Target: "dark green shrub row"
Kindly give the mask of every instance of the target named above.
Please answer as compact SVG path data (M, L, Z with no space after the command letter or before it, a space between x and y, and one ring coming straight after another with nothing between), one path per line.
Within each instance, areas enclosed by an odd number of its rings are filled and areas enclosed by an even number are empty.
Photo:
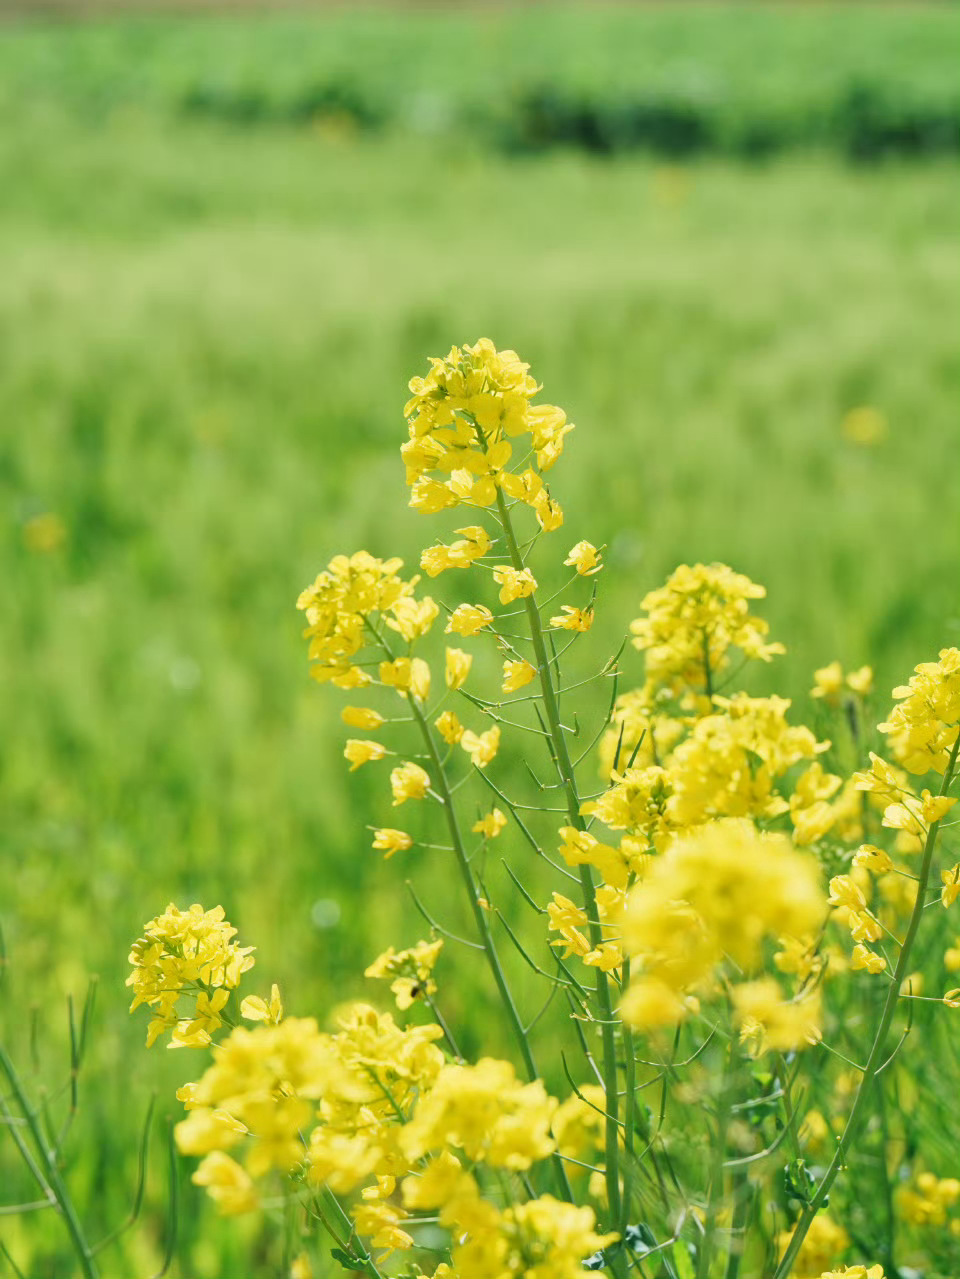
M590 5L455 7L448 10L323 10L308 14L237 14L211 18L142 17L76 24L25 23L0 29L0 108L7 117L33 103L52 102L95 119L130 108L223 121L232 125L301 125L327 121L364 131L382 126L473 140L507 151L537 151L562 146L606 155L637 149L678 157L707 153L759 157L802 147L818 147L860 160L955 153L960 149L960 92L954 51L960 46L960 8L955 4L680 4L607 5L591 0Z
M921 101L874 85L852 85L834 102L800 105L796 111L764 111L762 103L734 106L704 97L666 93L615 97L569 94L554 88L530 91L517 96L496 122L495 135L508 150L537 151L560 145L606 155L638 148L678 158L710 152L757 158L803 145L831 148L854 160L868 161L893 156L928 156L960 152L960 92L953 101Z

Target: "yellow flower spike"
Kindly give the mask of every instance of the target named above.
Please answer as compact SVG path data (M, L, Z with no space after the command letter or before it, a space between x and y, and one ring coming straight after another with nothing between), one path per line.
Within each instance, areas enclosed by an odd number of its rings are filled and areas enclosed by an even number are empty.
M532 445L540 471L548 470L561 455L565 437L573 428L559 407L531 403L541 389L513 350L499 351L484 337L471 346L453 347L445 358L432 358L428 375L410 380L411 397L404 409L409 425L409 440L400 448L411 493L410 504L425 514L461 503L486 506L495 501L498 484L507 491L509 482L521 479L507 468L514 455L513 439L526 436L517 456L525 456ZM521 498L533 506L537 493Z
M350 772L355 771L366 763L382 759L388 752L383 744L375 740L359 739L348 739L344 748L344 756L351 764Z
M406 832L393 828L378 828L374 832L373 848L378 851L384 851L385 855L384 860L388 859L398 852L405 851L411 847L413 843L412 837Z
M495 807L490 813L476 822L471 829L473 833L481 834L487 839L497 838L507 826L507 819L500 809Z
M768 661L785 651L782 644L768 642L768 623L749 613L750 601L764 598L766 589L723 564L679 565L662 587L648 593L640 604L646 615L631 622L634 646L645 653L648 682L677 691L685 690L712 691L713 682L730 664L730 648L737 648L746 659Z
M448 688L456 690L462 687L468 677L473 661L472 655L458 648L447 648L445 652L445 681Z
M397 806L411 799L422 799L426 796L430 783L429 774L420 766L412 762L406 762L392 771L390 777L391 788L393 795L393 806Z
M251 947L239 947L233 940L237 930L226 922L222 905L206 911L197 902L184 912L171 902L163 914L146 923L144 936L134 943L128 958L133 970L125 982L135 990L130 1012L145 1003L152 1011L146 1039L149 1047L168 1029L175 1035L178 1046L205 1046L210 1041L210 1031L221 1025L220 1011L226 1002L227 992L238 985L242 974L254 966ZM176 1006L185 987L196 993L195 1018L183 1017Z
M468 637L476 634L493 622L493 614L484 606L478 605L460 604L450 616L446 629L446 633L453 633Z
M946 770L950 754L956 741L960 724L960 648L944 648L940 652L938 661L919 664L907 685L895 688L892 695L899 702L892 710L887 721L878 725L879 731L888 735L892 750L899 763L910 773L920 775L932 770L942 775Z
M563 562L567 566L574 567L578 575L585 576L590 576L599 572L603 568L600 553L594 545L588 541L583 540L574 545Z
M300 1253L293 1261L291 1265L290 1275L290 1279L314 1279L314 1272L309 1259L306 1253Z
M515 692L529 684L537 676L537 669L530 662L523 660L506 660L503 664L503 673L502 692L507 693Z

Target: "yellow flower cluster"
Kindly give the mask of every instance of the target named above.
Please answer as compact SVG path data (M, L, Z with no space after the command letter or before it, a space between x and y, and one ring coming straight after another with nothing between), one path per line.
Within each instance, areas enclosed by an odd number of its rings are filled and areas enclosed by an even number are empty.
M648 681L676 692L690 688L712 693L718 675L728 667L730 650L737 647L746 658L767 661L784 651L782 644L767 642L768 624L749 613L749 601L765 597L765 589L726 565L680 565L664 586L647 594L640 605L647 615L631 622L634 646L645 653Z
M365 971L365 976L376 979L392 979L390 988L395 997L397 1006L402 1011L407 1009L419 998L436 994L436 984L432 977L432 972L444 944L442 938L432 942L420 941L414 947L397 952L391 947L377 958Z
M747 978L759 967L767 940L784 936L801 939L816 932L825 918L826 904L819 880L819 868L812 856L795 851L785 836L760 834L748 820L730 819L713 822L692 834L675 840L663 855L653 859L644 880L630 893L624 914L623 937L625 951L636 957L635 976L620 1007L625 1020L642 1029L677 1024L687 1013L691 996L711 994L722 961L732 961L731 981L737 973ZM814 1033L816 1008L808 1000L786 1001L772 996L772 984L733 985L734 1001L742 1021L749 1019L777 1046L801 1047Z
M960 1199L960 1180L954 1177L939 1178L930 1172L921 1172L912 1184L899 1187L896 1196L896 1206L898 1214L905 1222L915 1226L943 1227L949 1224L952 1233L960 1237L960 1219L949 1217L949 1210L955 1207Z
M532 403L540 388L514 350L498 351L487 338L472 345L453 347L445 358L432 358L430 373L410 380L411 397L404 410L409 423L409 440L401 447L413 508L428 514L461 504L488 507L496 500L498 486L509 496L530 505L544 529L558 528L563 516L540 477L560 457L565 436L573 429L560 408ZM535 457L536 469L526 462L531 450Z
M336 556L300 596L297 605L306 615L311 675L320 682L329 681L343 689L363 687L372 682L369 672L353 660L370 640L368 629L371 619L379 614L391 629L410 642L427 633L438 613L437 604L428 596L418 601L413 597L417 579L405 581L397 575L404 562L398 558L379 560L364 550L349 556Z
M846 691L862 696L869 694L873 686L873 672L871 666L865 666L845 674L840 662L836 660L814 671L814 684L810 695L815 699L821 699L831 706L839 705L842 694Z
M254 996L243 1000L242 1013L260 1025L236 1028L212 1050L212 1063L200 1078L177 1092L189 1112L174 1133L180 1152L202 1158L193 1177L227 1216L256 1211L272 1178L326 1186L337 1195L364 1189L351 1210L356 1231L376 1250L410 1249L416 1241L404 1226L411 1210L439 1209L439 1221L453 1233L452 1267L443 1263L435 1273L453 1279L500 1279L504 1276L579 1279L583 1261L618 1236L596 1233L593 1210L543 1196L502 1208L484 1194L484 1169L523 1174L558 1148L583 1153L601 1142L603 1091L590 1086L560 1107L540 1082L520 1083L509 1063L485 1057L474 1065L446 1062L436 1042L444 1034L438 1025L399 1028L390 1016L361 1003L343 1010L335 1033L323 1033L313 1019L285 1018L276 986L269 1002ZM148 937L135 945L131 959L140 1002L152 1003L162 987L176 995L191 981L233 988L253 960L232 942L235 930L224 921L222 908L180 912L173 906L147 926ZM434 987L431 974L443 942L435 941L379 956L366 975L389 980L401 1008Z
M835 1257L850 1247L850 1238L846 1230L826 1212L820 1212L813 1220L796 1259L793 1273L797 1279L822 1279L822 1275ZM790 1240L790 1231L785 1231L779 1236L778 1243L782 1251ZM832 1273L844 1275L844 1268Z
M955 747L960 729L960 648L942 648L937 662L920 663L907 685L894 688L893 695L898 701L886 722L879 725L879 730L888 735L892 751L898 762L910 773L921 775L932 770L942 775L946 770L951 752Z
M819 1279L884 1279L883 1267L879 1264L868 1266L858 1264L851 1266L842 1266L838 1269L822 1272Z
M238 931L227 923L221 905L207 912L199 903L182 912L171 902L163 914L146 923L143 937L134 942L128 960L134 968L125 983L135 991L131 1011L146 1003L153 1013L147 1032L148 1047L167 1030L171 1030L171 1046L205 1046L211 1042L211 1034L223 1024L223 1010L243 973L253 967L252 947L239 947L233 939ZM195 1005L191 1016L177 1010L182 994L194 995Z

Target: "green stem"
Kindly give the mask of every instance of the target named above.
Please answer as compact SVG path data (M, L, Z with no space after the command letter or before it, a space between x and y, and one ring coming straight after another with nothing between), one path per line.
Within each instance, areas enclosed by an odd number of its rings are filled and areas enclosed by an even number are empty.
M438 793L444 809L450 838L470 903L479 937L520 1052L527 1075L532 1082L540 1078L527 1031L524 1026L501 964L484 907L480 904L480 900L462 835L453 797L435 740L421 708L411 695L409 699L414 719L419 726L431 763ZM552 1158L561 1195L569 1202L573 1202L573 1192L562 1160L556 1155Z
M849 1115L833 1157L815 1193L800 1214L787 1248L772 1279L787 1279L797 1255L813 1220L825 1202L835 1179L843 1166L863 1113L869 1093L882 1062L889 1030L896 1010L901 985L908 972L912 952L926 903L926 895L940 822L933 822L928 830L918 880L916 901L886 998L871 1050ZM960 732L953 746L938 795L944 796L952 780L960 747Z
M615 1029L610 988L606 973L596 968L596 993L601 1023L606 1120L606 1186L611 1219L619 1223L621 1215L619 1175L619 1105ZM538 608L531 594L524 601L546 717L559 775L564 791L571 825L581 831L587 828L580 811L581 803L564 730L562 725ZM592 948L598 949L604 941L598 915L595 889L591 867L583 865L578 868ZM515 568L521 572L525 567L502 491L497 489L498 510L509 554Z
M728 1054L724 1059L717 1104L717 1129L714 1144L714 1164L709 1182L704 1233L698 1253L697 1279L708 1279L715 1243L718 1205L723 1196L724 1174L727 1138L733 1100L732 1094L734 1069L736 1058L736 1040L731 1038Z
M12 1061L0 1043L0 1063L35 1144L37 1155L42 1162L46 1181L64 1221L79 1262L84 1279L98 1279L98 1270L65 1184L60 1174L54 1153L48 1149L41 1130Z

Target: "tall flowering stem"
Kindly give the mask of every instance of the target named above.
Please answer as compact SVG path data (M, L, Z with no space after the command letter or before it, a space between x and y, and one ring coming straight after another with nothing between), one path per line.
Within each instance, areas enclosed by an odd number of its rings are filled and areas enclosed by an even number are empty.
M817 1188L798 1218L792 1235L772 1279L788 1279L800 1249L815 1217L824 1206L834 1181L843 1167L863 1117L868 1096L883 1064L883 1056L902 985L909 972L913 949L927 901L927 893L940 822L935 820L930 826L925 840L921 865L918 875L916 900L883 1007L875 1036L852 1107L830 1163ZM960 732L951 750L938 795L945 796L955 773L960 745Z
M616 1058L616 1042L613 1003L607 974L598 966L595 986L601 1022L604 1086L606 1097L606 1188L612 1221L619 1221L621 1217L619 1136L620 1132L618 1082ZM559 708L537 604L531 594L524 601L546 717L559 776L564 789L570 823L578 830L586 830L576 778L559 712ZM578 869L592 948L598 949L603 943L592 868L585 864ZM497 509L511 561L519 572L525 567L502 489L497 490Z
M527 1074L532 1083L540 1077L528 1034L524 1026L501 963L470 865L452 793L435 739L423 711L415 698L410 698L409 703L412 716L421 734L437 783L437 792L443 808L448 831L473 914L479 938L505 1010ZM561 1159L555 1156L554 1161L560 1193L572 1202L572 1191ZM394 654L382 634L376 630L377 641L390 660L394 660Z

